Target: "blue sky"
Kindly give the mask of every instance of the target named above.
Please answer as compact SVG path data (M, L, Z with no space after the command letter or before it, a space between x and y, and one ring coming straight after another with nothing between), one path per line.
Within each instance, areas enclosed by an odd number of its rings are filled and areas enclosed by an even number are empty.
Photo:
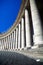
M13 24L18 14L20 7L20 6L22 2L22 0L0 0L0 32L2 33L7 31Z

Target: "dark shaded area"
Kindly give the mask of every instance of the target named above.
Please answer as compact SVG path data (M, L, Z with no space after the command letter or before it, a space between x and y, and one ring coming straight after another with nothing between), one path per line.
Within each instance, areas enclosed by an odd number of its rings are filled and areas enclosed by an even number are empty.
M39 13L41 20L42 30L43 28L43 0L35 0L36 2Z
M24 43L24 47L26 47L26 32L25 23L24 21L24 33L25 31L24 37L24 41L25 39ZM24 20L25 22L25 17L24 16Z
M34 60L25 56L24 55L13 52L7 52L3 51L3 53L1 50L0 55L0 65L40 65L40 63L38 63Z

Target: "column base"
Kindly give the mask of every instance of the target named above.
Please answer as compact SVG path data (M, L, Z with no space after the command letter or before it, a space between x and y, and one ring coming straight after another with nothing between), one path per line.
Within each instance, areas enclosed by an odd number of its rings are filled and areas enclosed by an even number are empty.
M11 49L8 49L9 52Z
M40 45L35 45L32 47L30 48L33 49L39 48L43 47L43 44L38 44Z
M15 50L14 48L13 51Z
M24 50L28 50L32 48L30 47L25 47Z
M43 47L43 44L38 45L39 49L41 47Z
M20 48L17 49L20 50Z
M37 46L32 46L31 49L35 49L39 47Z
M18 50L16 47L15 50Z
M20 50L24 50L24 48L20 48Z

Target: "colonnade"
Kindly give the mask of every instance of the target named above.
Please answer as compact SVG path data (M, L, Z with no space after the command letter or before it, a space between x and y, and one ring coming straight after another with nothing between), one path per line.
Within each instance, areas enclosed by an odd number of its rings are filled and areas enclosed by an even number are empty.
M33 48L37 47L35 48L40 47L43 45L43 37L42 33L43 33L42 31L41 22L38 10L36 5L35 0L30 0L30 8L31 12L32 22L33 26L32 24L34 33L33 36L33 41L34 45L32 47L31 42L32 44L31 40L31 36L30 27L30 23L28 22L30 22L29 18L29 14L28 9L25 9L25 12L24 17L21 18L21 20L12 33L7 36L7 37L0 39L0 48L4 50L4 49L7 50L13 50L18 49L16 50L20 49L24 49L27 48L25 49L29 48ZM26 39L26 43L25 41Z

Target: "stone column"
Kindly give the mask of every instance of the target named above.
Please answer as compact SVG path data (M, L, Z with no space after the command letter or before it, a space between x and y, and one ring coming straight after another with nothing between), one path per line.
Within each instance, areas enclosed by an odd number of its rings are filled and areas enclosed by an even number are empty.
M0 40L0 51L1 49L1 38Z
M4 38L3 40L3 51L4 49Z
M10 36L11 36L10 39L11 45L11 49L12 51L12 32Z
M4 51L6 46L5 43L5 37L4 39Z
M0 43L1 45L1 41L0 39Z
M3 51L3 38L1 41L2 49Z
M1 41L2 49L3 51L3 38Z
M13 33L13 51L14 49L14 31Z
M32 18L33 25L34 33L34 43L36 44L34 44L37 48L37 46L41 46L42 43L43 45L43 37L42 39L43 35L42 37L42 31L41 22L38 11L35 1L36 0L30 0L30 5Z
M10 51L12 46L11 45L11 33L10 36Z
M1 44L1 38L0 40L0 46Z
M14 47L15 49L16 39L16 31L14 29Z
M9 51L10 49L10 34L9 36Z
M11 33L9 36L9 50L11 50Z
M21 21L21 49L24 49L24 18L22 18Z
M9 49L9 34L8 36L8 51Z
M7 46L6 40L6 36L5 38L5 47L7 51L6 45Z
M5 38L6 48L7 51L7 38Z
M8 41L6 36L6 48L8 51L8 43L9 39Z
M16 48L14 49L17 49L18 39L18 28L16 28Z
M31 37L30 28L30 24L29 21L30 23L29 18L29 14L27 9L25 9L25 24L26 36L26 46L27 48L31 48Z
M12 31L12 42L13 48L11 49L14 49L14 33Z
M2 49L2 38L1 40L1 51Z
M5 50L6 48L6 36L5 38Z
M12 33L12 51L13 49L13 31Z
M20 35L21 31L20 28L20 24L19 22L19 26L18 35L18 49L20 49Z
M6 50L7 48L7 38L4 39L6 39L5 44L6 42Z

